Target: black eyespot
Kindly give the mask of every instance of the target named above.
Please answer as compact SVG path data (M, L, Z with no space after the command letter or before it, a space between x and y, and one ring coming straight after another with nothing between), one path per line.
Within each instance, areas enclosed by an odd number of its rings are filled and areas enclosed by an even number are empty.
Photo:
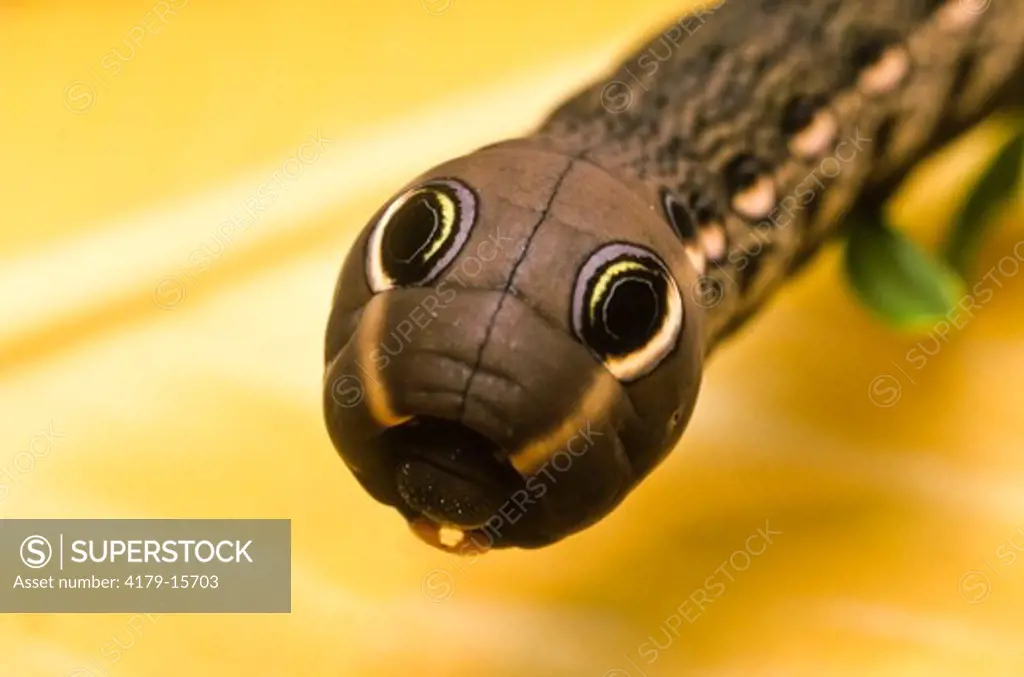
M852 61L852 65L860 70L876 63L889 45L891 41L883 37L871 37L863 40L855 45L851 52Z
M703 193L691 193L688 200L689 207L698 225L703 226L721 221L721 216L717 204L713 198L707 194Z
M899 42L899 36L894 33L885 31L875 34L867 34L861 33L852 35L847 46L847 56L841 78L843 85L848 86L856 82L862 72L877 63L889 47Z
M591 255L578 274L574 290L572 316L574 331L578 339L602 360L610 372L622 382L634 380L652 372L675 348L683 328L685 312L677 284L662 261L653 252L638 246L615 242L603 247Z
M758 180L765 170L760 161L752 155L746 154L739 154L726 163L722 170L722 174L728 191L731 195L735 195L753 186Z
M818 93L808 95L798 95L791 99L783 108L780 121L780 130L785 136L790 137L807 128L813 122L816 115L826 104L826 98Z
M729 193L729 204L732 211L745 220L754 221L766 218L775 206L778 196L774 178L766 166L756 158L748 154L740 154L735 156L723 167L722 174L726 189Z
M476 197L468 187L459 181L447 179L431 181L407 191L393 200L376 223L368 241L366 266L368 282L373 291L378 292L395 287L425 285L437 277L454 259L465 244L476 218Z
M663 189L661 195L664 212L679 239L686 243L694 241L697 237L699 224L695 219L695 215L690 208L666 189Z

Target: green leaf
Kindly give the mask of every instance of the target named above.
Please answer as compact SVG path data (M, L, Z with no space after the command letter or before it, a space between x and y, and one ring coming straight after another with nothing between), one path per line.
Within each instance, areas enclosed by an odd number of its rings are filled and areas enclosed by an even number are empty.
M885 223L882 215L868 219L853 219L844 255L845 272L853 291L866 307L893 325L905 329L916 330L932 325L952 311L964 296L964 284L957 274L942 261L935 258Z
M1024 189L1024 131L1022 128L1000 151L978 181L972 193L954 221L943 248L945 260L964 277L968 277L981 245L982 239L993 221L992 216L1010 199Z

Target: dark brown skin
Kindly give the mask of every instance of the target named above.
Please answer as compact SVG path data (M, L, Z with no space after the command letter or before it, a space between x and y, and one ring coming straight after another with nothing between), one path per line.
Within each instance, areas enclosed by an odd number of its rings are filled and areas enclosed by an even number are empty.
M426 540L440 547L440 526L457 526L471 537L455 550L546 546L603 518L676 445L694 409L705 357L828 239L853 209L875 209L919 160L993 111L1024 102L1024 3L1017 0L753 0L720 3L680 19L611 74L561 106L532 137L498 143L433 169L410 182L371 220L351 250L340 275L326 337L325 417L332 440L359 481L376 499L397 508Z

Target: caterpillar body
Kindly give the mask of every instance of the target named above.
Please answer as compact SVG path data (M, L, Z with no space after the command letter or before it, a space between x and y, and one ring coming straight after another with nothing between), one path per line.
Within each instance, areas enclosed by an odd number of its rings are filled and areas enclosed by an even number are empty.
M705 358L833 235L853 210L878 206L918 161L994 111L1024 103L1024 2L1012 0L752 0L715 3L683 17L601 79L566 101L530 136L502 141L432 168L399 190L365 226L341 268L326 336L324 414L331 439L355 476L374 498L397 509L423 538L436 546L464 550L545 546L593 524L612 510L678 443L696 402Z

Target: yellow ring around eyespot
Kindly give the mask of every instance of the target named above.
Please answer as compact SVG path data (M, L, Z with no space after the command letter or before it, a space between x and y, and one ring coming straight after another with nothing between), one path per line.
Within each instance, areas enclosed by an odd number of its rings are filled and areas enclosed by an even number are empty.
M396 214L417 196L432 195L436 197L441 211L440 216L442 233L430 245L423 257L424 262L429 261L452 236L457 224L459 206L447 193L430 186L425 186L410 190L394 199L378 220L368 242L367 277L373 292L379 292L395 286L396 281L387 273L383 258L382 245L383 237Z
M606 269L601 275L595 286L590 299L588 312L591 322L596 322L597 314L601 300L617 276L627 272L636 271L651 273L660 273L645 264L635 261L627 260L615 263Z
M435 238L430 247L423 255L423 260L428 261L436 254L451 236L455 225L457 214L457 207L455 201L445 192L432 188L421 188L414 191L407 196L403 204L422 194L430 194L436 198L441 208L441 234Z

